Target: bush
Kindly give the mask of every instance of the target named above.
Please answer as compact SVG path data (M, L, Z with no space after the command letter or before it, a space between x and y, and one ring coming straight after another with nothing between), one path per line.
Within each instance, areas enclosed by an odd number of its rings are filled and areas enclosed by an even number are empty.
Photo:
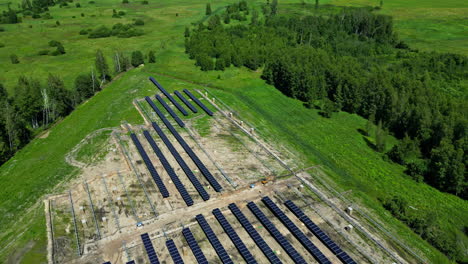
M86 15L83 13L81 13L81 17L84 17Z
M50 42L48 43L50 47L56 47L61 43L55 40L50 40L52 41L48 41Z
M144 25L144 21L141 19L136 19L134 23L135 25L140 26Z
M105 26L100 26L89 33L88 38L103 38L111 36L111 30Z
M40 50L38 53L38 55L48 55L49 54L49 50Z
M144 63L143 55L141 51L133 51L131 57L131 62L132 66L136 67Z
M0 43L0 48L6 47L5 46L5 44L4 43Z
M52 52L51 51L50 55L55 56L61 55L60 51L56 50Z
M96 1L90 1L87 3L92 4L96 3L94 2Z
M68 5L68 3L66 2L61 2L59 6L60 7L67 7Z
M147 5L150 3L146 0L145 0L143 1L142 2L143 5Z
M127 0L123 0L122 3L124 4L128 4L130 2Z
M148 63L155 63L156 61L155 55L154 51L150 51L148 55Z
M88 34L88 30L84 29L83 29L78 33L81 35L87 35Z
M81 7L80 3L76 3L75 5L78 9L79 8Z
M136 29L130 24L126 24L118 23L113 26L111 33L111 35L116 36L120 38L126 38L143 35L143 31Z
M4 32L6 30L2 27L0 27L0 32Z
M124 16L126 13L123 11L119 11L118 14L120 16Z
M14 64L18 64L20 62L16 54L11 54L10 57L11 63Z
M49 14L51 13L45 13L43 16L44 19L53 19L53 17Z
M32 16L33 19L36 19L41 18L40 14L34 13Z
M56 25L59 26L60 26L60 22L58 21L56 21Z

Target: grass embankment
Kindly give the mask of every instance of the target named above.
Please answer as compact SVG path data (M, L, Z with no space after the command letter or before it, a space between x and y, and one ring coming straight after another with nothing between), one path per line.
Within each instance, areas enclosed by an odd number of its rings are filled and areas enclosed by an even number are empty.
M23 263L44 263L46 238L43 209L39 206L31 212L26 211L42 196L52 191L59 184L76 175L77 171L65 163L64 157L74 146L88 134L100 128L118 126L123 119L135 124L143 122L131 103L134 98L155 94L155 88L147 79L148 75L162 72L193 81L212 84L221 88L209 90L238 111L247 120L255 124L262 133L301 154L308 165L323 164L333 181L344 190L352 189L351 196L374 210L390 228L399 233L410 246L418 249L434 263L446 261L438 252L387 213L379 204L378 198L399 195L405 197L411 205L421 211L436 212L442 225L448 230L460 230L468 216L467 203L456 197L442 193L422 183L416 183L404 175L402 167L384 161L381 155L370 149L357 129L364 127L366 121L358 116L344 113L336 114L330 119L321 118L315 111L304 108L300 102L286 97L258 78L260 74L242 69L231 68L224 72L202 73L184 53L182 36L185 26L204 17L205 1L159 1L146 6L136 2L126 6L115 1L105 0L93 5L81 1L82 8L51 8L52 20L27 20L21 25L1 25L7 30L1 35L6 47L0 49L0 60L8 62L10 53L17 53L22 63L15 65L4 63L0 65L0 70L5 73L0 77L10 90L20 74L29 74L40 78L49 72L61 75L70 87L76 75L92 68L95 49L100 48L110 57L115 50L131 51L137 49L144 51L155 49L157 53L157 64L130 71L80 107L52 129L48 137L35 139L8 162L0 168L0 180L4 191L0 192L0 224L3 228L0 237L0 244L7 246L0 249L1 263L15 250L19 251L32 240L37 243L20 258ZM98 26L100 22L110 26L118 22L128 22L135 17L142 17L147 24L143 27L146 34L138 38L120 39L115 37L93 40L78 34L81 29ZM64 44L67 54L57 57L36 55L38 50L44 49L50 39L58 39ZM195 86L182 81L159 76L158 80L167 88L181 89ZM126 11L127 15L121 19L111 18L113 8ZM447 45L447 50L463 52L462 44L456 49L443 41L437 42L432 46ZM45 25L52 24L59 19L62 25L55 28ZM213 11L227 3L212 5ZM280 7L284 4L293 3L298 1L282 1ZM97 14L96 18L89 18L90 13ZM423 39L425 35L417 35L416 39ZM80 12L87 14L81 19Z

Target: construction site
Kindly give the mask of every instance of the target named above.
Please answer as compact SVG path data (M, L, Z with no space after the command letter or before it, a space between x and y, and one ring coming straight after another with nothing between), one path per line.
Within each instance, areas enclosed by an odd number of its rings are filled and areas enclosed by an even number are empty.
M248 123L226 104L203 90L192 89L188 91L169 93L155 79L149 78L162 93L144 98L135 98L133 105L145 120L144 124L130 124L123 120L120 127L104 129L88 135L67 157L67 162L82 169L81 174L71 184L67 192L49 196L45 201L48 235L48 262L54 263L419 263L421 259L389 232L364 209L349 201L329 185L320 165L306 168L300 156L286 147L265 139L254 125Z

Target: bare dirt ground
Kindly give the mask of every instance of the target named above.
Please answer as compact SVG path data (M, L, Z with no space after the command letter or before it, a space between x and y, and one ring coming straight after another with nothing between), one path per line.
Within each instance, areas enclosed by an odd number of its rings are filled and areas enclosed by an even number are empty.
M254 201L280 232L309 263L315 263L315 259L259 199L268 195L332 263L341 263L337 257L310 232L283 204L286 200L292 200L326 233L359 263L377 263L394 259L387 249L391 247L377 234L369 235L365 225L341 214L347 204L325 192L327 203L315 192L314 177L303 171L295 176L300 167L288 164L297 164L294 153L289 151L278 151L273 144L264 142L240 120L229 114L229 110L216 106L215 117L209 117L202 113L184 119L187 128L177 128L180 134L224 189L221 193L214 191L199 169L169 131L161 122L157 122L196 177L210 196L209 201L203 201L195 188L169 150L150 125L150 121L156 120L154 114L149 114L150 109L139 100L134 104L147 121L145 125L124 125L120 128L107 128L88 135L67 157L68 163L81 168L81 176L70 184L70 193L51 196L47 202L50 206L48 217L49 232L49 263L101 263L108 261L115 263L125 263L131 259L139 263L149 263L140 235L144 233L149 234L159 259L163 263L172 261L165 244L166 240L173 239L185 262L192 263L196 261L181 232L184 227L189 227L210 263L221 263L219 258L195 219L196 214L203 214L211 227L235 263L245 262L212 213L213 209L220 208L224 215L259 263L270 263L265 256L227 207L231 203L235 203L281 260L285 263L291 263L292 259L288 255L246 206L247 202ZM177 189L143 134L144 130L148 130L194 201L194 206L187 207ZM163 198L130 137L130 132L135 133L169 192L169 198ZM97 155L95 160L84 162L77 157L82 148L92 147L93 138L104 131L112 132L106 140L106 151ZM360 230L344 231L350 224L359 225ZM372 237L376 238L384 247L377 245ZM260 182L268 177L266 185Z

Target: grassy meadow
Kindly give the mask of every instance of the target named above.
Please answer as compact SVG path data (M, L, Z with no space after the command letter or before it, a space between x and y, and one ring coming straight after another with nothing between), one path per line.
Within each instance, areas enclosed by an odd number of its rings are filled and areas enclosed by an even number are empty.
M397 195L405 197L413 208L425 212L435 212L447 232L459 232L465 245L467 240L461 231L468 216L468 203L454 196L443 193L422 183L416 183L403 174L403 167L385 161L382 155L373 151L358 130L365 128L366 120L358 116L340 112L329 119L322 118L315 110L306 109L301 102L286 97L259 78L260 73L231 67L224 72L201 72L184 52L183 32L186 25L204 18L206 0L158 0L145 5L131 0L128 5L116 0L104 0L93 4L78 0L82 7L51 7L50 14L55 18L48 20L26 18L22 24L2 25L6 32L0 32L0 42L6 45L0 49L0 80L12 94L19 75L26 74L45 80L49 72L60 75L71 88L76 75L93 69L95 49L101 49L108 57L108 64L112 65L111 55L116 51L130 52L136 49L146 53L150 50L156 51L157 63L127 72L50 129L48 137L35 139L0 168L0 179L3 190L0 194L0 243L0 262L46 263L46 234L43 208L39 199L47 194L66 189L66 182L80 173L66 163L63 157L89 133L101 128L118 126L123 119L135 124L143 122L131 103L134 98L155 94L156 89L146 78L152 74L167 89L203 88L178 79L210 85L209 91L237 111L246 120L254 124L259 132L279 144L287 146L299 154L307 166L321 164L333 182L343 191L351 190L348 197L367 206L410 246L434 263L446 263L447 259L383 209L378 199ZM466 29L467 4L462 1L429 2L394 0L386 0L380 12L394 15L397 29L403 39L416 48L456 52L468 55ZM91 39L77 33L82 29L93 28L103 24L109 27L118 22L128 23L137 18L144 19L144 36L125 39L115 37ZM68 53L60 56L38 56L37 51L47 49L49 40L60 40ZM300 1L280 1L280 10L293 10ZM322 2L339 5L350 5L350 0L328 0ZM123 18L112 18L112 8L127 12ZM356 0L353 5L378 5L377 1ZM21 64L11 65L9 57L13 53L18 55ZM222 1L211 4L214 10L234 1ZM312 12L312 1L307 1L305 13ZM179 79L165 77L157 74L173 75ZM54 28L57 19L61 25ZM389 138L389 146L394 140Z

